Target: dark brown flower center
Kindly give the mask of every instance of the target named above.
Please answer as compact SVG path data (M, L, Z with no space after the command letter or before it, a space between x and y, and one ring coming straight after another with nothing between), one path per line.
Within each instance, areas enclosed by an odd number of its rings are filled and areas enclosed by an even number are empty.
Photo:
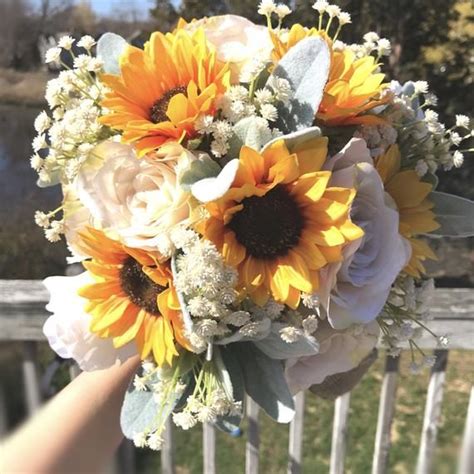
M263 259L269 259L286 255L290 249L297 245L303 229L303 216L298 205L290 195L284 186L277 186L262 197L254 196L245 199L241 202L243 209L234 215L228 226L235 233L237 241L246 248L247 253L256 258Z
M174 96L178 94L182 94L186 95L187 89L185 86L178 86L169 90L162 95L153 105L150 109L150 119L154 124L162 122L169 121L169 118L167 114L167 111L169 103Z
M157 296L166 289L152 281L142 270L142 265L129 255L124 261L120 273L120 281L121 287L133 303L150 313L156 315L160 315L157 303Z

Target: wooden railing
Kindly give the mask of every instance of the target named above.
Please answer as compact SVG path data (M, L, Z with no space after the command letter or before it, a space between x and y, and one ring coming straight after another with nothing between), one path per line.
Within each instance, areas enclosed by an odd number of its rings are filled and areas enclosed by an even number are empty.
M23 375L25 390L25 403L29 414L34 413L42 403L37 356L37 344L45 339L41 328L47 316L44 306L49 298L40 281L26 280L0 280L0 341L20 341L23 348ZM437 289L431 303L433 319L428 325L435 333L449 336L449 349L474 350L474 289ZM441 414L446 369L448 361L448 350L437 348L435 339L425 333L417 342L421 348L434 351L437 358L431 373L427 393L421 439L416 470L417 474L427 474L433 471L432 464L437 441L437 430ZM391 443L391 429L394 416L399 368L399 358L387 356L385 370L381 388L377 426L374 447L372 474L386 473ZM330 467L330 474L343 474L351 393L346 393L335 400ZM295 396L296 415L289 428L289 451L287 473L301 473L303 455L302 444L305 420L304 416L305 394L301 393ZM246 449L246 474L257 474L259 467L259 407L249 398L245 406L248 422ZM467 412L458 472L462 474L474 473L474 387L471 387L469 406L458 408ZM215 474L216 470L216 439L214 426L203 425L203 470L205 474ZM129 442L124 442L111 469L115 472L130 474L135 473L134 448ZM169 422L164 448L161 453L162 474L174 474L173 428ZM5 394L0 383L0 436L7 431L5 404ZM78 374L78 367L73 364L70 368L71 379Z

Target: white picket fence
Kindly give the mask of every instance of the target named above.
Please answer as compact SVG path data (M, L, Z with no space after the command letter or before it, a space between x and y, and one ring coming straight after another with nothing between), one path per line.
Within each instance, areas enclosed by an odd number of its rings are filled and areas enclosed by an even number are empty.
M25 402L29 414L33 414L41 405L42 398L37 360L37 344L44 340L41 328L47 316L44 307L48 296L41 282L33 280L0 280L0 341L16 341L23 346L23 375L25 390ZM434 320L428 325L436 334L448 334L450 341L449 350L474 350L474 289L437 289L431 303ZM417 342L421 348L431 351L437 356L436 363L431 372L427 393L416 474L427 474L435 472L433 463L437 440L437 431L441 414L446 369L448 361L448 350L437 349L435 340L427 334ZM377 426L374 445L372 474L386 474L391 443L391 430L395 407L399 368L399 358L387 357L380 395ZM344 474L344 466L351 394L346 393L335 400L330 465L330 474ZM305 394L301 393L295 397L296 415L289 428L288 473L295 474L301 472L303 455L302 444L305 420L304 414ZM247 399L246 412L248 421L245 474L257 474L259 470L259 408L251 399ZM458 470L459 474L474 474L474 386L471 387L469 406L459 408L467 413ZM216 434L213 426L203 425L203 473L216 474ZM134 447L125 440L109 470L116 473L132 474L136 473ZM171 424L166 432L165 446L161 453L161 472L165 474L175 473L173 441L173 428ZM0 382L0 436L8 431L7 414L5 410L5 392ZM70 375L73 379L79 372L77 366L71 366Z

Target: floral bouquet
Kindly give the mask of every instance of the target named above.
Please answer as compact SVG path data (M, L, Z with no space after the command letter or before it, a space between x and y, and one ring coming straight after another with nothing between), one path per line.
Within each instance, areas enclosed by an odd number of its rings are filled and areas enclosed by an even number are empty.
M54 212L37 212L35 218L51 242L65 237L74 262L81 262L86 271L74 277L51 277L44 281L51 295L44 331L53 349L62 357L75 359L83 370L102 369L138 354L142 363L125 396L121 418L123 432L139 446L160 449L167 418L185 430L203 421L229 432L235 430L242 418L246 393L278 422L289 422L294 415L293 394L310 387L316 393L333 374L351 373L369 360L378 340L395 356L403 343L412 349L413 371L434 362L416 344L416 335L425 329L433 281L425 276L424 261L437 258L424 237L467 236L474 234L474 202L437 191L436 170L462 166L463 156L458 144L471 135L467 116L457 115L455 126L447 130L431 107L437 103L426 82L386 83L381 60L390 53L390 42L370 31L360 44L346 44L337 39L343 26L351 22L350 15L324 1L315 2L315 27L282 26L290 8L263 0L258 11L268 19L266 28L239 16L226 15L179 23L173 33L154 32L141 50L114 33L103 34L97 44L87 35L76 43L68 36L47 52L47 61L62 63L66 69L47 84L46 97L51 112L38 115L31 164L39 173L39 186L61 185L63 202ZM67 67L67 54L72 56L73 67ZM446 345L446 336L432 334Z

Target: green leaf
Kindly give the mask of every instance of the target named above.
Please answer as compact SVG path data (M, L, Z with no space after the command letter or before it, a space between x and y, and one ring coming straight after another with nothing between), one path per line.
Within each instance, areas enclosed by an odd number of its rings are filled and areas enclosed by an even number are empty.
M436 189L439 183L439 179L435 174L428 171L423 177L421 181L426 182L432 185L433 192Z
M258 151L260 151L263 146L272 139L272 134L265 121L260 117L246 117L236 123L233 128L234 133L232 137L229 141L229 151L226 155L233 158L238 157L242 146L246 145Z
M191 187L191 192L195 198L202 202L209 202L220 198L229 190L234 180L239 167L239 159L233 159L226 164L222 170L219 168L219 172L217 176L208 177L195 182Z
M197 160L193 161L187 170L183 174L180 180L180 183L183 188L188 189L195 183L203 179L219 175L221 168L216 162L206 155L201 155Z
M270 334L264 339L254 342L255 346L261 351L269 357L273 359L282 359L280 360L314 355L319 352L319 344L316 339L310 336L301 336L297 341L290 343L284 341L280 335L280 330L287 325L280 323L273 323Z
M238 402L241 401L243 406L245 391L243 378L241 368L237 359L230 348L214 346L215 361L217 372L228 398ZM233 415L219 416L215 422L215 426L222 431L229 433L235 432L239 428L244 414L239 415Z
M270 87L274 77L288 80L292 88L293 96L288 106L279 106L279 119L276 126L285 133L296 131L311 127L323 96L324 88L328 78L330 63L330 56L328 47L325 41L321 38L310 37L303 40L289 50L280 61L267 82L267 86Z
M107 74L120 75L120 58L125 49L128 44L124 38L114 33L108 32L101 36L97 44L97 57L101 59L104 63L103 69Z
M474 235L474 202L464 198L441 192L431 192L429 198L434 204L433 212L435 213L436 219L440 224L440 228L427 235L429 236L436 235L440 236L461 237L468 237Z
M302 130L294 132L275 138L270 141L263 147L262 152L268 148L269 146L278 141L283 139L287 147L290 152L295 148L314 138L321 137L322 135L320 127L309 127L309 128Z
M183 394L180 392L175 392L170 394L165 404L158 404L155 400L153 392L149 390L145 391L138 391L134 388L133 378L125 395L124 401L121 409L120 422L123 434L129 439L133 439L135 435L144 432L151 432L162 426L175 407ZM159 379L157 375L151 383L156 383Z
M242 373L246 391L251 398L262 407L263 410L272 418L278 422L283 423L289 423L293 418L295 413L293 399L285 379L283 361L272 359L259 350L253 343L235 343L230 346L231 350L236 356L242 369Z
M60 183L60 176L61 174L59 169L55 170L52 170L49 174L50 179L48 181L44 181L39 178L36 183L38 187L43 188L51 187L56 185Z
M186 301L184 295L180 292L176 290L177 297L180 304L181 310L185 331L187 333L191 333L193 328L193 324L191 316L187 308ZM171 261L171 268L173 276L173 279L176 279L178 271L177 267L177 263L176 261L179 254L173 254Z

